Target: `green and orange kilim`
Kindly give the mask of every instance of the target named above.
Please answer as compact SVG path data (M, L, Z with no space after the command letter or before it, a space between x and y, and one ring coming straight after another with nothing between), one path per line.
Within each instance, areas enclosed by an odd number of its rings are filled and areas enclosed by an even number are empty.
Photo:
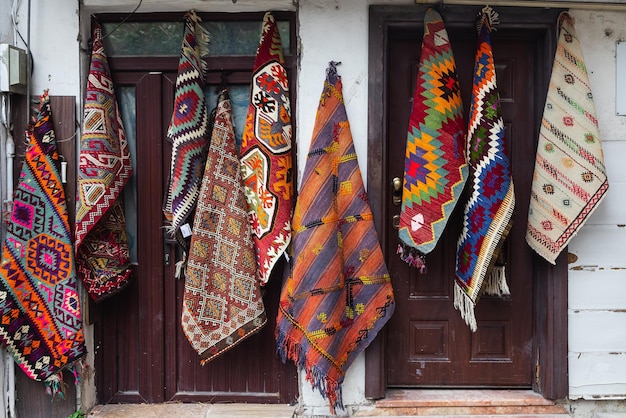
M425 272L424 255L434 249L459 199L468 176L468 167L465 155L465 124L461 97L454 56L442 18L436 11L428 9L424 21L424 33L419 67L407 135L402 201L399 228L399 240L398 252L403 260Z

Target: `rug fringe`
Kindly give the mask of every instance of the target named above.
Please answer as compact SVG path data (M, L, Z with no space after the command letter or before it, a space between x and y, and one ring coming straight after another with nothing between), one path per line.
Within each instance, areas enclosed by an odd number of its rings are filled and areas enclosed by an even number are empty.
M184 277L185 275L187 264L186 256L187 255L183 254L183 260L179 261L175 264L175 277L176 279L180 279Z
M285 333L277 331L276 339L277 341L277 352L284 364L288 358L293 361L299 369L304 369L306 376L306 380L311 383L312 387L318 390L322 397L329 401L330 410L333 415L337 415L337 410L345 410L342 398L342 386L336 381L331 379L318 368L311 363L307 362L302 350L301 344L286 337Z
M65 393L67 388L67 384L64 384L62 370L49 376L44 382L46 389L46 393L53 398L58 395L61 400L65 400Z
M489 295L498 296L510 295L510 290L507 283L505 273L505 266L498 266L493 267L489 273L484 283L483 288L484 293Z
M191 10L189 13L190 17L194 23L195 31L195 36L199 52L199 59L209 54L209 44L211 39L208 30L201 24L202 20L195 12L195 10ZM200 59L201 65L202 74L205 75L208 68L206 60Z
M401 259L411 266L417 268L420 274L426 274L428 270L425 260L425 256L413 247L406 245L402 243L398 243L397 254L399 254Z
M477 323L474 310L475 306L474 304L464 291L462 287L455 282L454 287L454 307L460 312L461 316L470 328L473 333L477 330Z

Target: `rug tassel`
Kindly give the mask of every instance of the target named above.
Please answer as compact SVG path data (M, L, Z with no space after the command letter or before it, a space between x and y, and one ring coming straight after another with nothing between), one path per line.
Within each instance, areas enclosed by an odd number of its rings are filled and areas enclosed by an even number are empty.
M510 295L510 290L507 283L505 275L505 266L494 266L488 275L483 286L484 293L489 295L498 296Z
M62 372L58 372L50 376L45 380L44 384L46 388L46 393L54 398L57 394L63 401L65 399L65 395L66 385L63 380Z
M474 306L473 302L469 298L464 291L459 285L455 283L454 288L454 305L455 309L459 311L462 317L466 323L470 328L472 332L476 332L477 328L477 322L475 317Z
M183 253L183 259L175 264L175 277L176 279L180 279L184 277L187 265L187 258L186 253Z
M477 24L477 30L479 34L483 24L486 25L489 32L496 30L496 26L500 23L499 18L499 14L489 6L485 5L479 14L480 18Z
M191 10L190 15L195 27L195 36L197 44L200 58L208 55L209 51L210 35L207 29L201 24L202 20L195 12L195 10ZM204 75L208 69L206 60L201 60L201 69Z
M312 387L317 390L324 399L328 400L330 409L332 415L336 415L338 409L345 410L342 398L342 386L337 382L328 378L328 377L312 364L307 362L306 358L302 352L302 347L299 343L292 341L283 333L279 331L276 336L277 342L277 352L284 364L287 359L293 360L298 369L304 369L306 376L306 380L311 383Z
M428 270L425 260L425 256L413 248L409 246L399 243L397 250L397 254L399 254L401 259L411 266L417 268L420 274L426 274Z

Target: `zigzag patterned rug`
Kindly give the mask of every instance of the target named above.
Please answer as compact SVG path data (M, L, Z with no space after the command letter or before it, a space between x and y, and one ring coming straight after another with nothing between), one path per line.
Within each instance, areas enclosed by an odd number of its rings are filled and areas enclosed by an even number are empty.
M469 120L467 149L472 185L472 193L465 207L463 230L458 243L457 251L454 305L473 332L477 330L474 308L481 293L487 289L494 294L509 294L503 266L494 266L501 247L510 229L515 203L514 189L506 147L504 124L501 112L499 93L497 87L495 65L492 51L490 33L497 14L487 6L483 10L479 30L479 38L475 61L472 95Z
M208 53L209 35L201 24L198 16L193 11L187 13L184 18L184 30L175 88L174 108L167 134L168 139L172 144L172 151L169 181L163 206L164 215L169 222L168 230L172 237L176 236L186 252L188 235L180 233L180 229L193 214L197 200L205 163L209 137L209 118L205 100L204 88L205 64L202 57Z
M64 190L57 167L58 161L54 131L50 116L50 103L47 91L42 95L38 115L34 125L29 128L28 135L29 142L15 195L0 266L0 339L21 369L32 379L52 381L60 371L86 354L77 279L75 272L74 256Z
M284 362L288 358L305 370L307 379L329 402L332 413L343 406L341 387L346 371L355 359L370 343L392 314L395 307L391 282L379 243L354 147L342 94L342 84L334 63L329 66L317 113L316 121L293 220L294 230L292 268L282 287L276 331L278 351Z
M291 241L291 220L294 201L291 144L291 111L288 79L284 64L282 45L278 27L272 14L268 12L264 17L261 37L253 69L251 96L241 147L241 165L256 249L259 279L262 286L267 282L273 268Z
M465 121L455 61L443 20L435 10L429 8L424 19L424 33L420 60L407 136L404 176L399 231L400 244L397 251L405 262L425 272L426 268L424 255L432 251L438 242L463 190L468 174L468 168L465 156Z
M100 301L118 292L128 284L131 272L129 250L125 227L122 192L132 174L132 167L127 139L119 110L102 38L102 29L98 23L94 23L93 30L91 63L87 82L82 133L80 143L76 205L75 243L77 271L91 298L95 301Z
M560 33L546 102L541 126L531 193L526 239L530 247L549 262L555 264L557 258L602 201L608 189L608 183L595 108L581 46L574 27L574 21L568 13L560 15Z

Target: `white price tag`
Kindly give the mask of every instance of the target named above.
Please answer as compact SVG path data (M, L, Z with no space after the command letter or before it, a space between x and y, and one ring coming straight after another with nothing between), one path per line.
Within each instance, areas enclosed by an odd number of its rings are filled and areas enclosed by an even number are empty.
M192 230L189 224L187 222L180 227L181 233L184 238L187 238L191 236L192 234Z

